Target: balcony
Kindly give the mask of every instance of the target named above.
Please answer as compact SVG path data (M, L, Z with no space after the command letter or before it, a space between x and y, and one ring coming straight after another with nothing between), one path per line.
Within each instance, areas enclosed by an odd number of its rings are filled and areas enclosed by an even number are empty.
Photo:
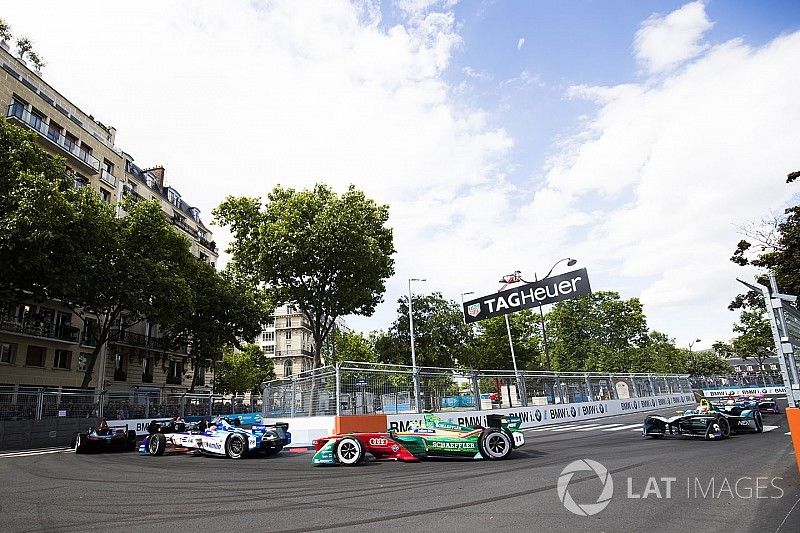
M195 230L190 227L184 219L178 216L173 215L172 219L172 223L184 231L192 236L192 237L197 238L198 236Z
M105 169L103 169L100 174L100 178L103 182L112 187L116 188L116 177L112 173Z
M98 335L96 331L86 329L82 332L81 339L81 344L85 346L93 347L97 345L98 339Z
M6 316L0 318L0 330L25 335L60 340L72 343L77 343L79 328L66 324L56 324L52 322L29 320L20 320L15 317Z
M176 347L171 345L165 339L154 337L149 337L144 335L122 330L112 330L109 336L109 342L119 344L123 344L131 346L148 348L156 350L167 351L180 354L188 354L188 348L185 346Z
M302 356L309 356L309 357L313 356L313 352L309 350L301 349L291 350L279 350L275 352L275 357L286 357L295 356L293 357Z
M100 163L98 159L94 157L89 153L80 149L76 143L67 138L59 132L54 130L49 130L47 126L42 119L26 110L20 103L13 103L9 105L7 112L7 119L15 121L32 129L36 132L44 139L64 152L83 167L87 171L93 174L100 173Z
M114 381L127 381L127 373L122 370L119 369L115 370L113 378L114 378Z
M139 194L130 184L126 183L123 187L123 197L132 199L133 203L137 203L145 199Z
M217 251L217 247L215 242L213 241L208 241L207 239L198 236L197 241L198 239L198 243L214 253L218 252Z

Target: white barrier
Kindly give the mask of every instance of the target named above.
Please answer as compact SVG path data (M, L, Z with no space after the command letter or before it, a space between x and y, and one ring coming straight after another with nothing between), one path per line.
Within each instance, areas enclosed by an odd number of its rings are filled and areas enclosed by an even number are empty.
M772 395L786 395L786 387L782 386L777 387L773 386L766 387L760 386L753 386L755 387L743 388L731 388L709 389L703 389L703 395L709 397L720 397L737 396L741 395L745 396L765 394Z
M443 419L463 425L487 425L486 415L491 414L517 415L522 421L521 428L530 428L571 421L578 421L666 408L695 403L695 398L693 394L678 393L667 396L656 396L614 400L513 408L506 408L477 411L435 413ZM389 428L401 431L406 430L412 422L418 424L422 422L423 414L410 414L388 415Z

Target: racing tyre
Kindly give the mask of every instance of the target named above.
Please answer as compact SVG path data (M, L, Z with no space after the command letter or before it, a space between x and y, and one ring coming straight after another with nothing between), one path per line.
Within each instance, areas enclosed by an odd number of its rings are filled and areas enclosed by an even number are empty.
M348 436L341 439L334 445L334 456L337 462L346 466L354 466L359 464L363 461L365 454L365 449L362 443L357 438Z
M235 459L240 459L245 456L247 449L247 443L245 439L242 435L234 433L229 436L225 444L225 451L228 458Z
M488 428L481 433L478 443L480 452L483 457L490 460L495 460L504 459L508 457L513 449L513 445L511 440L505 432L496 428Z
M164 454L166 447L166 435L159 433L154 433L150 435L147 446L147 453L152 456L160 456Z
M88 440L85 434L80 434L80 433L76 435L74 449L76 454L83 453L87 453L88 449Z
M718 417L708 425L704 436L705 440L721 440L730 436L730 427L728 421L723 417Z
M760 411L755 411L754 414L755 429L754 432L757 433L762 433L764 428L763 419L763 417Z

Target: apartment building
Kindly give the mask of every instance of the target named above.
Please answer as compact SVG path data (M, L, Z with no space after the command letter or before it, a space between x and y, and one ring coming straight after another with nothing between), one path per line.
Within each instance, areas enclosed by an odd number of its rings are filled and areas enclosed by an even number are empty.
M166 183L164 166L139 166L131 155L115 145L115 128L107 126L77 107L20 59L3 47L0 51L0 102L4 103L6 121L36 132L40 145L50 153L64 158L77 187L93 187L108 203L117 203L124 197L157 200L174 228L189 238L193 253L198 259L215 264L218 255L211 231L202 222L199 210L188 203L176 189ZM92 320L82 321L59 302L36 303L31 301L0 313L0 392L23 391L44 387L66 391L80 386L89 356L96 342ZM156 394L184 392L192 382L192 372L186 349L172 349L161 341L157 324L143 322L129 328L114 330L105 352L96 366L93 386L110 391ZM204 370L199 376L201 390L211 384Z

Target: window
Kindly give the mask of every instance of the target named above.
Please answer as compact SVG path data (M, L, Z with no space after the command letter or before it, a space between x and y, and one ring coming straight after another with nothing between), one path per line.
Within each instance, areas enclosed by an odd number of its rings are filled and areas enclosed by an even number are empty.
M103 170L104 170L108 173L113 175L114 171L114 165L110 162L104 158L103 163Z
M108 191L102 188L100 188L100 193L101 199L105 202L111 202L111 193Z
M115 355L115 370L125 370L125 361L124 354L118 353L116 354Z
M293 364L291 360L288 360L284 362L284 377L288 377L292 376L293 372Z
M270 355L274 355L275 351L275 346L273 345L268 345L263 347L264 353Z
M47 137L54 142L58 142L62 134L62 128L55 121L51 120L48 125Z
M65 133L64 140L64 145L69 151L74 153L76 147L78 143L78 138L73 135L69 133Z
M69 370L71 366L71 357L72 353L70 351L55 349L54 363L53 367L58 369L62 369Z
M292 338L292 330L287 330L285 334L285 338L288 340L291 340Z
M172 203L177 206L180 206L181 200L180 195L175 190L171 188L167 188L167 192L168 200Z
M79 354L78 361L78 371L84 371L87 369L89 360L90 360L91 354L83 352Z
M38 131L42 132L46 130L44 122L46 117L40 112L33 107L30 112L30 123L32 127Z
M287 317L286 320L286 327L292 327L292 317Z
M152 379L153 373L153 359L150 357L145 357L142 361L142 371L143 377L148 376Z
M27 349L25 366L44 367L46 351L44 347L29 345Z
M275 338L275 334L274 331L269 331L267 332L263 332L262 335L262 340L266 342L274 342Z
M0 363L7 364L14 364L15 360L16 350L16 344L4 343L0 343Z
M275 326L275 321L274 317L270 318L269 318L265 325L268 328L274 328Z
M23 100L15 96L12 99L12 103L11 108L9 111L8 116L13 116L22 119L24 115L25 108L27 107L27 103Z
M78 173L74 173L74 180L75 188L80 188L84 187L88 185L88 179L82 175Z
M80 150L80 154L82 159L86 160L92 153L92 149L87 144L83 143L81 143Z

